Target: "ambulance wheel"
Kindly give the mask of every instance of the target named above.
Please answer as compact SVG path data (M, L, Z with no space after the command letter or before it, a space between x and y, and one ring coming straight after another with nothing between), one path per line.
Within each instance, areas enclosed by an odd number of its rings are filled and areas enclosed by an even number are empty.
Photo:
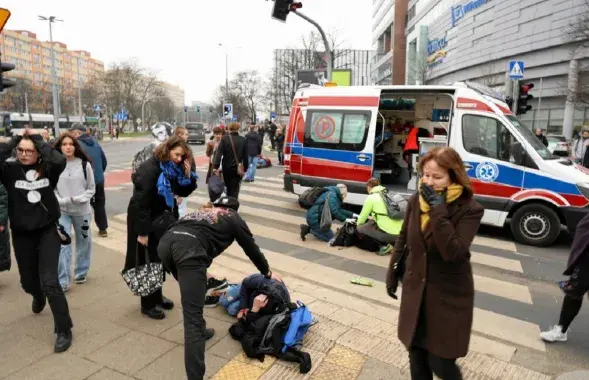
M527 204L518 209L513 215L511 221L511 230L516 241L523 244L535 246L550 246L558 237L561 230L561 222L556 212L549 207L541 204Z

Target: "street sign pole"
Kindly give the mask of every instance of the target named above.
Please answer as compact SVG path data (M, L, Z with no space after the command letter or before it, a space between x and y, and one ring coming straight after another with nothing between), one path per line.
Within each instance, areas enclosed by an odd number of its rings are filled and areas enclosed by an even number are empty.
M513 82L513 113L517 114L518 107L519 89L519 80L524 79L524 73L525 65L523 61L517 61L513 60L509 62L509 77Z

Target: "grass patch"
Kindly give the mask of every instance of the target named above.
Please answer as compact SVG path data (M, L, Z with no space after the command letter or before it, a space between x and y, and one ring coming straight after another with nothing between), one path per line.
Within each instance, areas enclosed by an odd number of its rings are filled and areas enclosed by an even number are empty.
M120 133L119 136L122 137L144 137L149 136L151 135L151 131L145 131L143 132L130 132Z

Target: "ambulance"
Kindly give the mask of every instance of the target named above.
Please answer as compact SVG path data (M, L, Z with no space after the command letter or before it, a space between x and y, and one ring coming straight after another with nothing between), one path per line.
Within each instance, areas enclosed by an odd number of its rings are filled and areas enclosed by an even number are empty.
M299 195L313 186L327 186L342 183L348 186L347 204L362 205L366 197L366 181L377 176L389 190L409 196L415 192L418 174L407 170L409 162L416 168L419 155L425 154L427 147L448 145L461 155L473 185L476 200L486 208L482 224L500 227L509 226L517 242L537 246L548 246L555 242L563 227L573 233L576 226L589 210L589 171L566 158L554 156L510 110L502 94L488 87L473 82L459 82L451 85L322 87L309 84L300 85L293 100L284 148L284 190ZM420 138L421 150L409 160L403 160L402 146L408 131L417 127L428 131L431 138Z

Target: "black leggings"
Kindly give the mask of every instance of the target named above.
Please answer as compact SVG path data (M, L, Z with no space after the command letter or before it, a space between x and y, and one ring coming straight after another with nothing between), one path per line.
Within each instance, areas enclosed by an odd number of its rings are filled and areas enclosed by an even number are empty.
M562 328L562 332L565 333L574 319L578 314L581 308L583 302L582 298L576 298L569 295L565 295L565 296L559 320L559 324Z
M411 379L414 380L433 380L433 374L443 380L462 380L462 375L460 370L456 363L456 359L446 359L433 354L424 349L416 347L412 347L409 354Z

